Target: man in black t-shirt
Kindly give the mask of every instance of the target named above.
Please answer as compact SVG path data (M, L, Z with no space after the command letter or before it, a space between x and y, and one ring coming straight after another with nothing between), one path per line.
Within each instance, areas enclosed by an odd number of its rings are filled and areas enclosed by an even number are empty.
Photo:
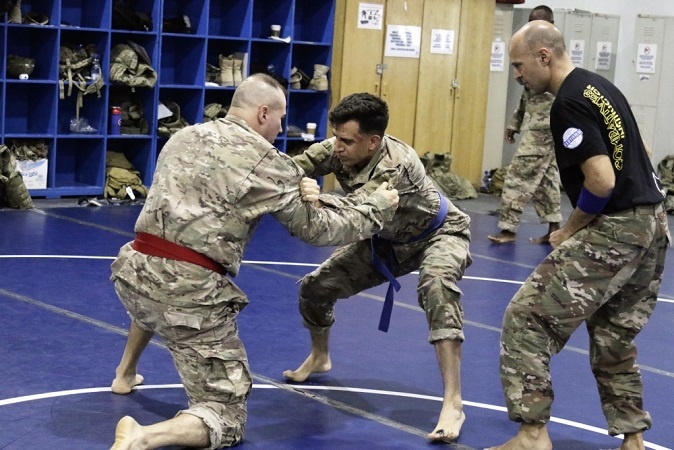
M536 269L512 299L505 314L501 339L501 377L510 419L522 423L518 434L508 442L491 450L551 450L553 445L547 431L553 397L549 366L551 357L562 349L573 332L585 321L589 333L591 364L598 388L610 435L625 434L620 450L640 450L644 448L643 431L651 427L651 416L643 409L642 382L636 361L635 338L653 312L663 273L666 249L670 238L662 202L665 197L626 99L615 86L600 76L574 66L566 50L561 32L548 22L534 21L527 24L512 37L509 50L515 78L533 93L549 92L557 96L551 110L551 126L561 181L574 209L566 224L550 236L553 251Z

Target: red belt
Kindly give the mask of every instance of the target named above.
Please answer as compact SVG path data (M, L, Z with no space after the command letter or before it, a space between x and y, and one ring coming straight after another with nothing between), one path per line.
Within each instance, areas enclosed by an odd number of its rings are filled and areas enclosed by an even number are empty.
M195 264L223 275L227 274L226 269L214 260L202 254L183 246L148 233L138 232L132 244L132 248L141 253Z

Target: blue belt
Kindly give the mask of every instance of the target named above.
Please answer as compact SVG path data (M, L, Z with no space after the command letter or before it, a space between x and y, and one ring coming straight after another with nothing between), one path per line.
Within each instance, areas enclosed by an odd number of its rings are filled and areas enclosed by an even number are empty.
M384 332L388 331L394 300L394 291L399 291L401 286L397 279L392 275L394 252L390 241L382 239L377 235L373 235L371 241L372 264L378 272L387 278L389 283L381 315L378 329ZM407 243L416 242L426 237L441 226L448 213L449 202L443 195L438 192L441 202L440 208L436 216L427 229ZM388 244L386 260L385 264L381 261L375 250L376 245L380 243Z

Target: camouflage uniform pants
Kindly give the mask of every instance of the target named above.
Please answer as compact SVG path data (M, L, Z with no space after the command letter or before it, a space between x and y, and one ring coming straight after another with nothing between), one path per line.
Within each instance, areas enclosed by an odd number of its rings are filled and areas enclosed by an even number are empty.
M179 306L164 304L147 298L121 279L116 279L115 288L122 302L137 325L160 336L169 349L189 399L189 407L177 414L188 414L201 418L208 427L211 445L210 449L232 446L242 441L247 417L246 401L252 387L252 380L244 347L238 335L238 329L235 319L241 306L234 302L224 302L213 305L201 305L196 302Z
M417 291L419 305L425 312L430 331L429 343L445 339L463 341L463 308L460 300L461 292L456 284L472 261L469 252L470 233L467 229L460 233L442 232L445 225L428 238L415 243L393 245L396 255L392 274L398 277L419 269L419 277ZM305 326L313 332L327 332L334 322L334 307L337 299L347 298L369 288L382 284L387 279L375 269L371 262L371 245L369 239L339 248L319 267L302 279L299 297L299 307ZM386 247L376 249L382 261L386 261Z
M666 215L661 206L656 209L652 206L606 216L600 216L558 247L539 265L512 299L505 314L501 339L500 372L510 419L517 422L546 423L550 417L550 409L554 398L549 366L551 356L560 352L573 332L585 321L590 339L590 362L597 384L610 435L642 431L651 426L650 416L643 408L641 376L636 361L635 338L647 322L655 307L662 276L669 237Z
M560 206L561 200L560 191L559 170L556 162L552 137L549 131L537 130L527 130L524 134L518 150L509 167L505 177L501 201L498 228L516 233L522 214L526 205L533 200L533 205L542 223L559 223L562 219Z

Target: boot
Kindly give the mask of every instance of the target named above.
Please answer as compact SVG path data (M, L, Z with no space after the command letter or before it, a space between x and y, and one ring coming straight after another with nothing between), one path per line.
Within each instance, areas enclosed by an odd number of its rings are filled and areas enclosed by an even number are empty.
M219 61L221 82L220 85L223 86L234 86L234 82L233 61L232 54L226 57L221 54L219 57Z
M326 91L329 89L329 85L327 75L329 68L328 66L319 64L315 64L313 77L309 84L309 88L318 91Z
M222 84L221 83L221 77L219 68L214 66L214 65L207 63L206 66L206 81L208 82L212 82L218 85Z
M21 4L21 0L19 0L16 4L8 13L8 23L20 24L22 23Z
M290 77L290 88L293 89L301 89L301 81L302 77L297 67L292 67Z
M244 59L238 58L237 59L236 54L233 58L233 82L234 86L239 86L243 80L242 68L243 60Z

